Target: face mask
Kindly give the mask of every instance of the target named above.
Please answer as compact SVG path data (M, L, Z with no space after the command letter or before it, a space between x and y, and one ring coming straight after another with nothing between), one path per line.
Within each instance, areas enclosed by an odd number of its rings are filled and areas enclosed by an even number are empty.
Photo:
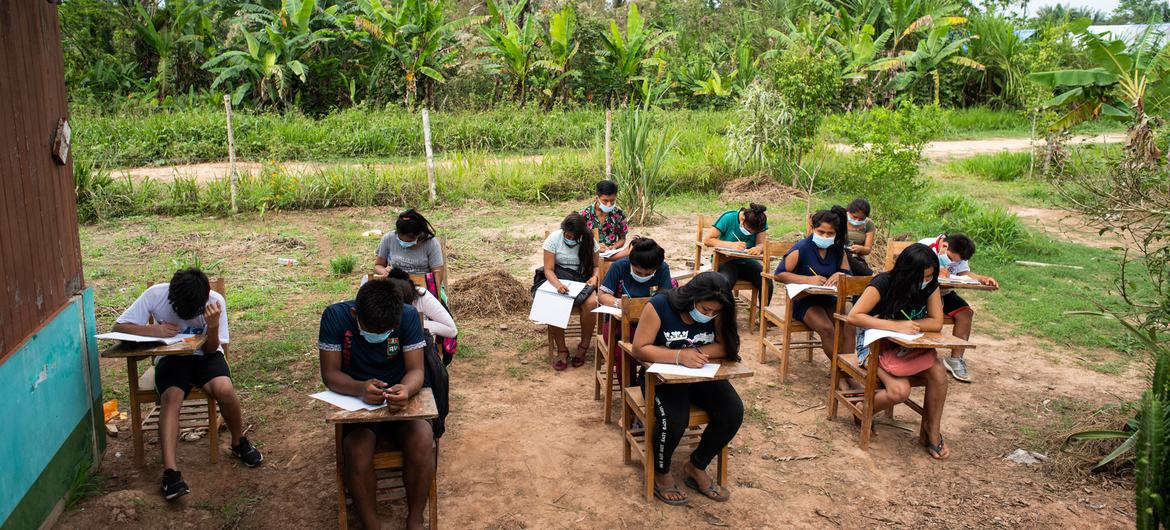
M359 329L360 333L364 340L372 344L376 344L384 342L389 338L391 331L387 331L383 333L377 334L372 333Z
M617 207L616 203L608 206L599 202L598 204L601 210L605 213L610 213L614 211Z
M822 249L828 248L834 244L836 238L824 237L814 234L812 236L812 240L816 246Z
M409 248L414 247L417 243L417 241L405 241L399 240L399 243L402 248Z
M571 240L567 238L563 237L562 237L564 244L569 247L574 247L578 245L579 241L575 240Z
M631 270L630 273L633 278L639 283L645 283L653 279L654 275L646 276L641 276Z
M948 255L944 252L945 253L939 254L939 262L942 267L947 267L952 264L952 262Z
M704 324L709 322L715 318L714 316L710 316L706 315L699 311L697 307L694 307L689 313L692 319L694 319L697 323Z
M748 236L752 234L742 223L741 224L740 222L739 229L743 235Z
M850 224L854 226L863 226L867 223L866 222L865 220L856 220L852 218L848 218L849 225Z
M921 290L925 291L928 286L931 282L930 281L926 281L921 283Z

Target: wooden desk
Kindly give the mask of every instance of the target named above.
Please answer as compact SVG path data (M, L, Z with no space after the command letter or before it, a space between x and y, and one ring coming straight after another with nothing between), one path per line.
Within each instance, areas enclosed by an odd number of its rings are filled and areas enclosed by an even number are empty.
M938 332L926 332L920 338L909 340L898 337L889 337L882 340L888 340L903 347L913 349L919 348L938 349L951 349L960 347L965 348L977 348L976 344L966 340L960 339L951 335Z
M416 419L433 419L438 417L438 411L431 387L424 387L408 401L406 407L396 412L390 412L388 407L372 410L347 411L342 409L332 408L325 418L328 423L337 425L339 430L342 424L393 421L406 421Z
M758 255L753 255L742 251L738 251L724 248L712 247L713 252L712 267L712 271L718 271L720 265L724 262L739 259L746 259L763 260L762 254Z
M989 285L960 282L953 282L940 278L939 281L939 286L942 288L957 289L983 291L994 291L999 289Z
M153 356L192 355L202 347L206 340L206 336L200 335L190 339L169 345L158 343L138 343L122 341L101 351L99 355L103 358L126 358L131 418L131 428L134 451L134 464L140 467L144 465L143 428L140 407L145 398L151 398L150 391L140 391L138 381L138 363ZM154 399L149 400L152 404L157 398L157 390L154 390ZM212 447L213 463L216 448Z

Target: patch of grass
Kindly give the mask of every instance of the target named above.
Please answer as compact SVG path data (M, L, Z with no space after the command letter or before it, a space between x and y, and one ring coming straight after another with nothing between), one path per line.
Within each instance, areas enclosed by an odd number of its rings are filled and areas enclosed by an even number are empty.
M530 369L526 366L518 365L507 366L506 373L513 379L520 381L528 380L530 372Z
M1028 172L1032 161L1031 154L1027 152L1012 152L1004 151L999 153L989 154L984 154L963 158L953 161L949 164L952 169L959 173L999 182L1009 182L1017 180Z
M92 461L87 458L79 462L76 468L68 489L66 497L66 509L71 509L83 500L100 492L101 490L102 476L96 473L91 473Z
M355 256L351 255L347 255L334 258L330 260L330 269L334 275L344 275L351 274L355 268L357 260Z

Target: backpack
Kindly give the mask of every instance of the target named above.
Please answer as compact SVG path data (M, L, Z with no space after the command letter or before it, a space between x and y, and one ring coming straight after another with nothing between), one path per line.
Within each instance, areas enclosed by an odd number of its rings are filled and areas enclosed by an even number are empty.
M446 366L450 364L456 354L458 345L457 336L452 338L444 337L434 337L437 350L441 355L443 365ZM438 299L445 310L455 318L448 305L445 290L440 287L437 282L433 272L428 272L425 276L425 288L437 299Z
M432 389L438 411L438 417L432 421L433 436L436 440L445 433L445 419L449 412L449 376L445 364L441 362L437 353L435 337L431 333L425 332L426 346L424 350L424 386Z

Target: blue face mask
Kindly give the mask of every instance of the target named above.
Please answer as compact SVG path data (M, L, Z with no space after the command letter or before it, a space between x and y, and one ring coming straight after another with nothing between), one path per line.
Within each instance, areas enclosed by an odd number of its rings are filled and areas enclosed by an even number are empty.
M743 235L748 236L752 235L751 231L750 231L741 223L740 222L739 229L740 231Z
M853 225L854 226L863 226L866 224L866 220L857 220L850 217L848 220L849 224Z
M375 344L386 342L393 330L378 334L371 333L364 330L361 330L359 325L359 330L360 334L368 343Z
M716 317L706 315L699 311L697 307L691 309L689 313L692 319L698 323L703 324L708 323Z
M814 234L812 236L812 240L817 247L824 249L828 248L834 244L836 238L825 237Z
M409 248L414 247L417 243L417 241L407 241L399 240L398 242L401 247L404 248Z
M640 283L644 283L648 282L653 279L654 275L646 276L641 276L636 273L631 269L630 273L634 280Z
M566 246L570 247L574 247L578 245L579 241L566 238L562 236L563 241Z
M952 262L948 255L944 251L944 253L938 255L939 257L939 262L942 267L947 267L952 264Z
M924 292L931 282L930 281L926 281L921 283L921 291L922 289Z
M604 204L599 201L598 204L600 209L605 213L610 213L614 211L617 207L616 202L613 204L608 206Z

